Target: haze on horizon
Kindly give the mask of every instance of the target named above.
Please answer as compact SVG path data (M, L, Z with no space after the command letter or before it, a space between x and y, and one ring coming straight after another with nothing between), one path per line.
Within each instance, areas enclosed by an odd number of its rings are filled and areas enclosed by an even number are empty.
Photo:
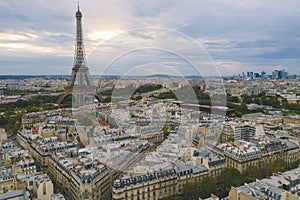
M87 57L100 44L111 44L107 48L107 56L110 49L119 47L117 43L112 44L106 41L115 36L137 28L156 27L172 30L191 38L202 46L217 66L222 75L229 75L249 71L259 71L266 70L269 74L272 70L284 68L290 73L300 74L300 2L296 0L278 1L274 2L270 0L260 1L240 0L242 1L226 0L201 1L193 0L178 1L166 0L162 1L124 0L118 1L80 0L80 8L83 14L83 24ZM75 14L77 7L77 1L41 0L29 0L25 1L12 0L8 1L0 1L1 14L0 23L0 75L70 74L73 62L75 38ZM145 63L162 62L169 58L167 65L173 64L187 74L191 75L187 68L180 68L181 64L166 54L159 54L156 61L143 57ZM130 34L130 41L143 39L148 40L148 35ZM94 65L88 65L92 74L99 74L99 70ZM134 59L128 59L128 64L137 65ZM189 45L181 47L189 51ZM162 73L154 71L154 75ZM110 73L118 74L117 70ZM176 46L176 38L173 45Z

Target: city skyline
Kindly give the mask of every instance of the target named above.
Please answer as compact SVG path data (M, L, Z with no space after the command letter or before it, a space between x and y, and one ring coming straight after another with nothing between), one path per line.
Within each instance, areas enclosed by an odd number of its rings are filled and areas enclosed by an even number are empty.
M158 27L173 30L187 36L201 45L219 69L221 75L225 76L239 73L243 71L265 71L270 74L273 70L283 68L296 74L300 73L298 62L299 52L297 47L299 43L299 36L297 32L299 28L298 18L299 9L295 0L284 4L280 3L273 4L267 1L261 2L254 2L242 1L238 3L230 1L209 3L205 2L198 3L193 1L175 2L168 1L160 2L111 2L87 0L79 2L83 13L83 27L85 38L85 45L89 64L89 55L97 45L115 36L137 28L150 27ZM28 2L11 1L0 3L3 11L2 15L0 36L1 42L0 66L2 75L17 75L70 74L73 60L75 37L75 27L74 12L77 6L77 1L59 2L60 7L55 6L58 2L52 1L48 3L33 0ZM96 66L89 66L92 75L100 72ZM158 61L164 61L169 55L159 55ZM134 39L140 39L144 35L130 35ZM176 63L172 57L171 61L180 68L181 64ZM191 75L189 71L182 71L188 75ZM133 62L128 64L137 65Z
M58 1L32 0L23 1L0 1L0 105L0 199L81 200L213 200L227 199L232 200L267 199L272 200L299 200L300 194L300 86L299 15L300 7L296 0L282 2L240 0L185 1L105 0Z

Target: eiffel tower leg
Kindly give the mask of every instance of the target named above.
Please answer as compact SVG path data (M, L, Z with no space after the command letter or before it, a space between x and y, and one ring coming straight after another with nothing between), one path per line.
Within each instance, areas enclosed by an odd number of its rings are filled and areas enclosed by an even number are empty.
M65 97L65 94L62 95L60 95L57 101L57 104L59 104L59 106Z
M57 105L58 103L60 105L64 99L68 96L72 96L72 101L75 102L76 102L76 99L78 98L74 97L75 96L71 93L65 93L61 95L60 96L57 101Z

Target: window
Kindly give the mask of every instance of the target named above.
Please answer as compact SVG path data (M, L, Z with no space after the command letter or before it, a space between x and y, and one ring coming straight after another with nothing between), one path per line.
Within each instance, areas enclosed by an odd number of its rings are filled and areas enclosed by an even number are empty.
M46 184L44 182L43 187L43 195L46 195Z

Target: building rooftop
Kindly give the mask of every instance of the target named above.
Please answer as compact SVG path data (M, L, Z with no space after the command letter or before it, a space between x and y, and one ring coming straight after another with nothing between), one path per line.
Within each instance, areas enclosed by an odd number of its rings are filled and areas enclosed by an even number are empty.
M267 198L276 199L281 199L283 198L283 194L287 192L295 192L294 188L299 188L300 184L300 177L299 175L300 171L300 167L297 168L283 173L282 173L260 180L238 187L237 190L238 190L243 193L254 199L262 199L260 198L269 199Z
M6 193L2 194L0 194L0 200L13 199L24 200L28 200L30 199L30 195L28 191L24 188L25 189L17 190L12 190Z

